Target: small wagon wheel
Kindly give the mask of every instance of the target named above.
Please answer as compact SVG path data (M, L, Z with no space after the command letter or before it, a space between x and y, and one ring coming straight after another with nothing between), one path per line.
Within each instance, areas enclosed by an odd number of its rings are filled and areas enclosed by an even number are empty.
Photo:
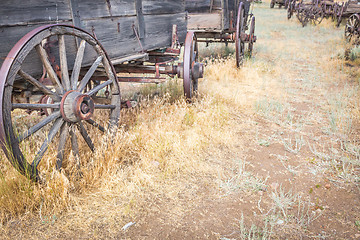
M317 25L321 23L324 17L324 13L322 9L323 8L320 8L316 6L314 7L312 7L311 12L312 16L311 17L312 23L315 25Z
M198 79L201 75L200 71L202 71L200 64L198 64L198 45L196 36L193 31L189 31L186 36L184 47L183 76L183 83L184 93L187 99L191 99L197 91L198 87Z
M274 8L275 4L275 0L271 0L270 4L270 8Z
M360 31L359 33L360 27L360 18L358 14L352 14L347 21L345 28L345 37L347 41L356 44L358 44L360 36Z
M249 40L248 47L248 53L250 57L252 55L253 45L255 41L255 16L252 16L250 24Z
M42 164L44 157L51 159L56 155L56 168L60 169L65 155L72 151L78 161L96 149L100 139L97 134L107 132L115 132L118 124L120 112L120 90L117 82L116 73L105 51L98 41L88 33L76 27L59 24L39 27L24 36L12 49L5 60L0 71L0 137L3 149L7 157L15 168L22 174L35 181L40 180L39 172L44 173L47 164ZM94 82L91 89L86 90L92 81L93 75L101 67L101 73L105 80ZM46 41L52 41L51 52L55 57L50 56L46 46ZM28 92L28 96L25 101L19 97L24 90L24 86ZM45 97L52 100L36 102L35 95ZM49 84L40 77L44 68L46 74ZM58 69L54 69L54 58L59 62ZM81 73L82 67L88 67L87 71ZM48 114L40 114L45 108ZM83 58L90 53L91 57ZM55 164L48 163L51 167Z
M240 67L243 61L244 55L244 41L241 36L245 29L245 12L244 5L241 1L238 8L237 20L236 27L235 43L236 55L236 63L237 67Z

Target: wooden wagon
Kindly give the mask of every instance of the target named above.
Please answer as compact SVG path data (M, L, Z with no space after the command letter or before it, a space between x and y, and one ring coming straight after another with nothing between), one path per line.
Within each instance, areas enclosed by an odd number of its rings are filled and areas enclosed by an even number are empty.
M188 13L188 29L192 31L196 32L197 40L199 42L204 42L208 43L217 42L221 42L226 44L231 43L235 43L236 53L236 59L237 67L240 67L245 53L245 43L247 43L248 48L247 49L250 56L252 52L253 45L256 40L255 31L255 17L250 11L250 6L251 2L247 0L185 0L186 4L186 10ZM248 34L245 32L249 30Z
M293 13L296 12L296 15L298 19L301 23L303 27L309 22L310 22L315 25L320 24L324 17L324 12L320 1L318 0L303 0L299 1L295 0L291 0L293 1L289 4L288 13L288 19L290 19Z
M202 77L203 66L197 60L197 44L194 32L187 32L187 14L185 10L185 1L177 0L108 0L104 1L82 0L2 0L0 4L0 59L2 66L0 72L0 140L6 156L18 171L34 180L39 180L39 174L45 167L42 158L50 159L56 157L56 163L46 163L60 170L63 160L72 152L76 161L86 158L101 144L101 139L98 135L102 133L113 134L118 126L121 104L119 82L154 83L164 82L167 75L183 77L184 93L190 99L196 91L198 78ZM180 46L184 46L183 62L179 62Z
M360 1L358 0L349 0L349 1L341 3L341 6L340 3L334 12L334 17L337 21L337 27L339 27L342 21L342 19L347 18L348 18L352 15L358 13L360 13Z

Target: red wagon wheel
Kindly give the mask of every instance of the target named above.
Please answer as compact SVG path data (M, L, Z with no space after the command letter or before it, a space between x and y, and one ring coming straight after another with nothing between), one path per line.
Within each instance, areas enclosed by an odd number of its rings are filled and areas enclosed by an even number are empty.
M184 51L183 72L183 83L184 93L187 99L191 99L197 91L198 87L198 79L202 74L202 65L198 63L198 45L196 36L193 31L189 31L186 36L184 47Z
M245 13L244 4L241 2L239 5L238 10L236 28L235 42L236 54L236 63L237 67L240 67L243 61L244 55L244 42L241 38L241 34L245 31Z
M248 53L250 57L252 55L253 45L255 41L255 16L252 16L250 26L249 40L248 47Z
M105 51L98 41L88 33L75 27L60 24L43 26L36 29L25 35L12 49L5 60L0 71L0 137L3 149L7 157L15 168L22 174L35 181L40 180L39 172L44 172L49 167L54 167L55 163L41 161L45 158L52 159L56 156L56 168L61 169L63 159L72 151L76 159L83 159L101 143L98 135L105 132L115 132L119 120L120 110L120 90L117 82L116 73ZM101 75L107 80L93 81L93 74L101 68ZM45 95L50 101L36 101ZM23 92L27 94L25 98L21 98ZM45 109L48 114L40 113Z

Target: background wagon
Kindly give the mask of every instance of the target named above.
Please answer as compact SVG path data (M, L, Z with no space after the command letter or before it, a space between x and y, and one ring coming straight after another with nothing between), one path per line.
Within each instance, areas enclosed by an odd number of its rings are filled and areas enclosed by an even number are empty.
M98 135L102 133L113 134L118 126L121 104L119 82L159 83L166 79L164 75L177 76L183 78L185 96L191 98L196 90L198 78L202 76L202 65L197 62L197 47L194 32L187 33L187 21L184 1L174 0L110 0L103 1L81 0L33 0L29 1L7 0L1 2L0 15L0 57L2 66L0 72L0 138L4 152L15 168L33 180L39 180L39 173L44 166L42 159L56 157L56 168L61 169L63 160L72 152L79 165L81 159L89 159L93 150L105 142ZM183 62L174 62L179 58L181 45L185 45ZM132 73L141 75L128 75L124 73ZM47 162L50 167L55 164Z
M270 8L274 8L275 5L278 5L280 9L283 5L286 9L287 8L289 4L289 0L271 0L270 4Z
M250 14L250 1L244 0L186 0L186 10L188 13L188 29L196 32L198 42L203 42L210 43L214 42L231 43L235 43L236 53L236 62L238 67L242 64L245 51L245 43L248 43L248 51L250 55L252 53L253 45L256 40L255 31L255 18L251 12ZM244 33L249 29L249 34Z

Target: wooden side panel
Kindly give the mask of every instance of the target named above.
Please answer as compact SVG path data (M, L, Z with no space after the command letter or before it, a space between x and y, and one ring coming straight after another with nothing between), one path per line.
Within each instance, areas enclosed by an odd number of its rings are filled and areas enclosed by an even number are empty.
M146 50L151 50L166 47L170 47L171 45L172 30L172 26L176 24L178 29L178 35L180 43L184 43L187 31L186 17L186 13L182 12L182 13L163 15L145 15L145 38L144 45Z
M222 14L221 10L213 13L207 13L189 14L188 23L188 29L195 30L221 30L222 28Z
M0 5L0 27L4 26L23 25L41 23L55 23L70 20L71 18L69 0L5 0L1 0Z
M185 0L185 10L189 12L190 13L199 13L208 12L210 11L211 1L213 0Z
M74 0L78 2L79 14L81 19L84 20L99 18L107 17L128 16L132 16L136 15L135 0Z
M228 4L228 0L221 0L221 5L223 16L223 20L222 25L223 23L223 29L229 29L230 25L229 23L230 21L230 13Z
M97 38L101 43L111 58L115 59L129 55L135 54L143 50L147 51L171 46L172 27L173 23L178 25L178 33L180 42L184 42L187 30L186 23L186 13L176 13L178 14L156 15L144 15L145 29L145 37L141 40L142 48L136 37L134 26L136 28L136 16L126 17L121 17L105 18L93 20L84 20L82 23L84 29L88 31L94 31Z
M142 9L144 14L167 14L184 12L185 10L185 0L144 0L142 1L143 9Z

